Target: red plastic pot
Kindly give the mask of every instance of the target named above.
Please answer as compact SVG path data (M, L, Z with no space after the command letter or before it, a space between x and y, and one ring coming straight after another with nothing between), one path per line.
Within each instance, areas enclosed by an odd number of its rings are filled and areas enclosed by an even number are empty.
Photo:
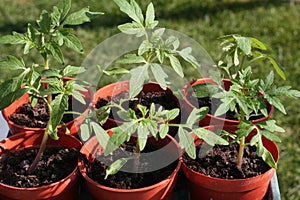
M118 189L105 186L98 183L91 179L87 174L87 170L84 165L83 161L79 161L78 165L81 173L85 181L86 186L89 192L95 200L116 200L120 199L125 200L172 200L173 189L176 183L181 163L180 159L181 153L180 145L170 136L168 135L164 140L160 140L152 143L163 147L168 149L174 159L179 158L179 161L175 169L172 174L168 176L168 178L150 186L136 189ZM93 137L82 147L81 152L90 160L94 160L94 153L98 151L103 152L103 148L99 145L96 137Z
M188 116L191 111L196 107L192 104L188 98L188 96L192 96L191 90L193 89L190 87L200 84L216 84L212 79L208 78L204 78L202 79L198 79L189 83L185 85L184 86L182 90L183 96L183 100L184 114ZM232 120L210 114L207 114L205 118L202 119L199 123L200 126L217 125L223 125L225 126L230 125L234 125L236 126L240 123L236 120ZM271 116L274 110L274 106L266 102L268 112L268 116L264 117L254 120L252 120L252 123L257 123L265 121ZM223 79L223 83L224 83L223 87L227 90L229 89L231 85L231 81L228 79Z
M2 110L3 117L6 121L12 134L13 135L17 133L21 133L29 131L33 131L37 133L43 133L47 129L43 128L33 128L20 125L17 124L10 120L9 116L14 113L17 109L19 107L23 105L24 104L29 102L29 96L27 93L21 97L6 108ZM67 128L70 130L70 134L77 134L78 131L80 126L84 120L84 116L78 116L73 120L69 122L66 123ZM84 96L84 98L86 102L86 108L84 112L86 114L87 114L92 104L91 105L92 97L92 92L89 87L88 89L87 87L87 91L83 91L81 92ZM63 133L65 132L62 126L58 126L58 131L59 133ZM67 78L64 78L65 81L70 80L75 80L75 79L65 77Z
M44 199L51 200L56 200L77 199L78 193L78 184L79 176L78 167L76 167L71 174L66 177L66 178L54 183L34 188L21 188L15 187L0 183L0 199L11 200L22 200L26 199L35 200L40 200ZM23 132L25 133L16 134L0 142L0 154L2 154L6 151L11 151L20 150L26 148L30 148L39 147L42 140L43 134L37 134L34 132ZM56 141L49 138L47 142L47 147L56 146L61 146L69 148L75 148L80 149L82 145L80 141L73 136L64 134L60 135L60 139Z
M122 82L118 82L110 84L101 88L95 93L93 102L94 106L100 98L107 98L108 96L112 97L117 95L124 91L129 91L129 81L120 81ZM153 82L149 82L151 83L146 83L143 87L143 92L158 91L165 91L158 85L160 84ZM120 125L123 123L122 121L113 119L112 118L108 118L106 122L103 126L103 128L107 130ZM178 99L177 98L169 88L167 88L166 93L172 96L172 100L176 102L178 106L178 108L180 108L180 104ZM172 123L179 123L180 121L180 116L179 116L173 120L172 119ZM171 127L169 133L171 135L176 132L175 128Z
M207 200L213 199L214 200L233 200L231 199L246 200L255 199L260 200L264 197L268 190L271 178L272 178L276 170L272 168L263 174L254 177L242 179L224 179L211 177L194 171L187 167L183 161L182 166L182 170L184 174L188 181L188 183L191 200L196 200L200 199ZM273 142L263 137L263 142L265 147L270 151L277 163L279 156L279 151L277 145ZM230 131L236 130L236 126L228 126L223 129ZM218 127L212 126L208 126L207 129L214 131ZM197 145L203 141L196 139L195 144ZM250 136L245 140L249 141L252 135L248 135Z

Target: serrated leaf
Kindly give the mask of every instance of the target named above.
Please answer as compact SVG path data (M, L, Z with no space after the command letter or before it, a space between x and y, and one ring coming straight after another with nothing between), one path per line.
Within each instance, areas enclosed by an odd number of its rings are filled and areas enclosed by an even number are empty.
M262 130L260 131L263 136L272 141L276 143L280 143L281 141L281 140L278 136L271 132L267 130Z
M141 112L144 117L147 115L148 111L147 107L140 104L138 104L137 107L140 112Z
M265 97L271 105L272 105L277 109L284 114L286 114L286 111L284 105L281 103L279 98L275 97L265 96Z
M178 49L178 48L180 44L179 40L178 38L174 36L170 36L170 38L169 36L165 42L165 44L167 47L171 45L173 46L174 50ZM188 47L188 48L183 49L181 52L184 54L187 54L185 53L190 54L191 52L191 48Z
M63 54L59 46L56 42L52 42L50 43L46 43L45 46L49 53L50 54L54 57L52 58L55 58L59 63L64 64L64 61Z
M85 102L84 95L83 94L75 90L74 90L72 94L73 98L80 102L81 104L86 105L86 100Z
M0 61L0 69L3 70L18 70L23 69L25 68L25 64L23 59L22 58L18 58L13 56L9 56L8 55L7 60L4 60Z
M140 27L137 23L131 22L133 23L126 23L118 26L118 29L123 33L131 35L137 35L137 37L140 37L144 35L144 32L141 26Z
M2 110L13 103L15 101L25 94L28 90L23 88L21 88L21 80L20 82L18 77L6 81L0 84L0 110Z
M141 66L135 68L131 70L130 71L131 76L130 81L130 97L132 98L139 94L142 90L144 82L148 79L149 79L148 70L148 64Z
M139 150L141 151L144 150L145 147L147 142L148 137L148 133L149 133L148 129L144 124L140 123L137 129L138 139Z
M159 132L160 138L164 139L169 131L169 125L167 124L161 124L159 127Z
M48 12L45 10L43 10L40 16L40 19L38 20L37 21L38 26L40 27L40 31L43 33L48 34L50 30L51 20L51 19Z
M195 146L193 137L191 136L189 132L184 129L180 126L178 130L179 140L180 145L184 148L186 153L187 153L190 158L195 159L196 157L196 148Z
M93 19L100 15L104 14L100 12L91 12L89 11L89 7L86 7L76 12L72 13L68 16L66 18L63 23L63 25L79 25L84 23L89 22Z
M24 44L26 43L26 39L25 36L24 36L21 34L14 32L14 34L12 35L7 35L0 37L0 44Z
M267 129L269 131L274 132L278 132L282 133L286 131L281 127L276 125L276 121L274 120L270 120L263 122L259 123L259 125L265 129Z
M146 60L142 56L134 54L128 54L126 55L122 58L117 61L118 64L133 64L146 63Z
M159 64L155 63L151 63L150 66L150 68L154 76L155 80L159 83L160 87L164 90L168 89L167 88L166 78L168 78L168 76L163 70Z
M63 69L62 74L65 77L72 77L77 76L77 75L82 73L86 71L84 67L82 67L67 65L69 66L67 66Z
M182 78L184 77L183 71L180 61L173 55L167 55L170 61L172 67L177 74Z
M136 11L133 3L130 4L130 3L126 1L128 0L114 0L115 3L119 6L120 10L126 14L132 19L137 22L141 24L143 24L143 21L141 21L140 16L138 16L136 12L139 12L137 11Z
M194 108L190 113L187 119L186 125L187 124L191 127L196 123L200 121L202 119L208 114L209 110L209 108L207 107L202 107L198 109Z
M143 24L144 22L144 17L141 9L138 4L137 4L135 0L131 0L130 3L136 15L139 20L137 20L141 23L139 24Z
M64 43L65 41L66 46L73 50L75 50L77 52L82 54L83 52L83 47L80 40L74 35L70 33L69 34L63 37Z
M64 19L67 15L69 11L71 8L71 0L60 0L58 4L58 8L60 12L61 16L60 14L60 21Z
M264 161L271 167L276 169L277 167L276 161L274 159L272 154L263 146L262 148L262 152L261 156Z
M219 105L214 114L216 116L220 116L224 114L230 109L230 105L233 101L233 99L230 99L232 100L225 98L227 99L224 99L222 103Z
M222 145L227 145L230 143L218 135L211 131L200 127L194 130L193 130L196 135L201 139L202 139L208 144L211 146L213 146L217 144Z
M104 178L105 180L107 179L109 175L113 175L117 173L130 159L134 159L132 158L128 157L130 158L121 158L112 163L106 170L106 174Z
M180 111L178 108L174 108L176 109L168 110L166 112L166 117L167 121L170 121L174 119L179 115Z

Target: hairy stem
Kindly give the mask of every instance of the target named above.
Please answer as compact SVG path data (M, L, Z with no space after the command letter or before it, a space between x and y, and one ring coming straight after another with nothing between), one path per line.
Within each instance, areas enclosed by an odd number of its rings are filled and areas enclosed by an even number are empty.
M239 150L237 164L237 168L241 170L242 164L243 155L245 146L246 146L245 143L245 137L242 137L240 140L239 146Z

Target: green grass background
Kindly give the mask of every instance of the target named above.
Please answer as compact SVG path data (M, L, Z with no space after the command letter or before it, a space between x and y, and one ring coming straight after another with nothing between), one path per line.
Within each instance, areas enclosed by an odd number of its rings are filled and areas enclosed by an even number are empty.
M195 40L204 47L215 61L221 52L217 38L223 35L233 33L237 33L258 38L268 44L274 49L273 54L285 68L288 79L284 82L278 78L275 80L280 84L291 85L296 89L300 90L300 15L300 4L291 5L288 1L278 0L173 0L167 1L163 0L153 0L156 12L156 16L160 23L159 27L164 27L178 31L187 35ZM281 194L282 199L296 200L300 199L300 146L300 105L299 100L291 99L283 99L288 115L283 115L277 112L274 113L273 118L288 131L280 135L282 142L279 146L281 154L277 171ZM104 40L118 33L117 25L128 21L128 19L111 0L73 0L72 10L76 10L84 6L90 6L91 11L101 11L106 13L92 22L75 29L76 34L80 37L85 50L85 54L78 56L77 54L67 51L65 55L66 63L75 65L79 65L93 48ZM0 0L0 35L8 34L12 31L24 32L28 22L34 24L42 9L52 10L52 6L59 0L50 1L46 0ZM21 56L22 52L21 46L16 46L2 45L0 48L0 58L2 59L11 54ZM263 75L268 72L268 68L260 64L255 72ZM34 54L30 54L26 60L30 62L38 62L39 60ZM0 71L0 82L10 76L6 71ZM149 0L136 0L141 4L144 9L150 1Z

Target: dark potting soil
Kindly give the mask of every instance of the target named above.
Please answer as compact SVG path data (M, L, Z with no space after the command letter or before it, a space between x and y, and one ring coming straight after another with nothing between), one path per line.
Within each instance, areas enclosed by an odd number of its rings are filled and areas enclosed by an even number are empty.
M141 114L137 107L138 104L145 106L149 109L151 104L153 103L157 106L162 106L164 109L169 110L176 108L178 108L178 106L177 102L173 99L172 95L169 94L164 91L158 91L144 92L142 91L137 98L137 100L131 100L128 102L123 103L122 107L126 108L130 108L134 110L137 116L141 116ZM127 91L122 91L122 92L116 95L103 98L99 98L99 99L96 104L96 108L98 109L106 105L110 102L115 102L113 103L119 104L121 99L129 99L129 92ZM110 113L110 118L114 118L113 112Z
M116 160L120 158L128 157L132 157L135 148L135 144L131 143L124 144L111 155L105 156L100 153L96 155L96 159L92 162L85 161L85 165L87 168L87 173L90 178L99 183L108 187L116 188L121 189L133 189L140 188L152 185L161 181L165 179L173 172L177 165L178 160L168 163L168 165L158 169L156 169L156 163L163 162L167 159L169 159L171 155L162 155L165 153L162 153L161 157L153 156L147 157L140 157L138 168L139 173L130 172L133 168L134 164L134 160L129 160L117 174L111 175L105 180L105 176L107 167ZM147 144L145 150L144 148L143 153L147 152L151 152L157 149Z
M33 107L30 103L26 103L16 109L15 113L11 114L9 117L10 120L19 125L20 125L33 128L44 128L46 127L49 120L49 111L47 106L45 102L41 99L39 99L37 104ZM69 110L67 111L71 111L74 107L74 111L76 111L82 113L87 107L87 105L84 105L78 101L70 98L69 101ZM66 114L65 116L64 114L62 121L65 123L72 121L73 119L77 117L70 114Z
M78 160L79 155L79 151L75 149L69 149L61 147L52 147L45 150L43 155L41 159L38 163L36 168L32 174L27 174L27 171L30 165L33 161L38 151L38 148L29 149L25 149L21 151L12 152L8 152L1 155L0 160L0 182L9 185L22 188L29 188L36 187L53 183L58 181L66 177L76 168Z
M252 146L246 146L244 150L244 155L242 165L242 171L237 168L236 165L239 148L238 144L234 143L226 146L217 145L210 149L205 153L205 146L201 145L197 146L197 158L194 160L192 159L186 154L183 155L183 161L188 167L194 171L213 177L227 179L240 179L252 177L262 174L270 169L270 168L261 158L256 155L256 148Z

